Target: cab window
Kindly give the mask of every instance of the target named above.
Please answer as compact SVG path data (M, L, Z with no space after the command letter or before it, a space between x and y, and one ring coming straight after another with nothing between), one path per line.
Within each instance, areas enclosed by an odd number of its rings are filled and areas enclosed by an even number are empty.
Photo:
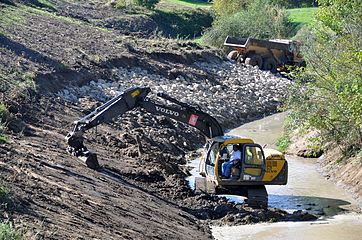
M208 175L213 176L215 175L215 169L214 171L216 160L217 160L217 156L219 148L219 144L217 142L210 147L209 152L207 157L206 166L206 171Z
M216 143L212 145L209 151L209 155L207 160L207 164L211 165L214 164L215 164L218 150L219 148L219 144Z
M244 151L244 160L246 164L255 165L260 165L264 164L264 156L262 150L259 146L245 146Z
M232 152L233 147L232 147L233 145L232 144L228 144L228 145L222 147L222 149L220 151L220 156L221 160L226 161L228 161Z

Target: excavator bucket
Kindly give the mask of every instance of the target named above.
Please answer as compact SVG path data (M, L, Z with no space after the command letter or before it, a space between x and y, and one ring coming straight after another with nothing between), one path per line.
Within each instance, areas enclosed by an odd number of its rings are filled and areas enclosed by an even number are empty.
M86 164L89 168L96 170L100 168L100 166L97 159L97 155L96 154L91 152L85 147L83 143L84 139L78 131L78 136L76 132L71 132L66 136L66 140L68 144L68 146L67 150L71 155L75 156L81 161Z
M97 170L101 168L99 164L97 159L97 155L94 153L89 152L89 153L84 156L78 156L78 159L85 163L87 166L88 167L94 170Z

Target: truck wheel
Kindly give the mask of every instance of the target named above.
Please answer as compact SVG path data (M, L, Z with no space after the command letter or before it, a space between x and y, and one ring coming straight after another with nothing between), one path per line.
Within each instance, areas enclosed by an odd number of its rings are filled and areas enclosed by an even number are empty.
M238 56L238 51L234 50L235 51L231 51L228 55L227 57L229 60L233 60L236 61Z
M272 58L268 58L264 61L263 68L264 70L268 70L272 72L273 73L277 72L277 65L276 61Z
M261 69L263 65L263 61L261 57L261 56L255 54L250 56L245 59L245 64L253 66L258 66L260 70Z

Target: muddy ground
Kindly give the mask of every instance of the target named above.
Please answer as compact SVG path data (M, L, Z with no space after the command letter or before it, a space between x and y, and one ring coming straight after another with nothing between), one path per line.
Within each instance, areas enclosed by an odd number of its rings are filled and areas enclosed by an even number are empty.
M308 220L314 217L304 213L289 214L278 209L254 210L242 204L227 203L225 199L207 195L196 195L188 188L185 179L188 171L185 167L187 153L203 145L204 140L197 131L163 117L155 117L141 111L132 111L113 123L103 125L88 134L88 146L96 151L103 167L99 172L87 168L66 152L65 136L71 129L73 122L100 104L99 100L85 97L79 102L71 102L58 96L61 91L86 85L95 80L123 81L113 73L116 68L129 69L136 67L148 73L174 81L178 79L201 83L207 78L210 85L222 85L217 74L202 68L195 62L219 65L223 63L223 57L213 50L201 47L192 42L168 39L125 30L126 34L122 31L93 23L90 19L102 19L104 15L111 16L134 17L123 12L117 12L100 1L52 1L55 12L20 4L26 2L34 3L38 1L16 1L17 6L0 3L0 57L1 99L9 108L8 127L9 142L0 145L0 163L1 179L10 190L10 194L1 201L1 221L13 223L16 228L24 232L27 239L210 239L209 224L244 224L262 221L297 220ZM265 98L269 108L255 108L252 118L275 112L280 102L273 98ZM32 81L36 82L33 89L22 87ZM240 121L251 120L239 116ZM275 85L267 86L277 91ZM260 73L256 71L257 76L250 76L256 79ZM231 124L221 123L227 128Z

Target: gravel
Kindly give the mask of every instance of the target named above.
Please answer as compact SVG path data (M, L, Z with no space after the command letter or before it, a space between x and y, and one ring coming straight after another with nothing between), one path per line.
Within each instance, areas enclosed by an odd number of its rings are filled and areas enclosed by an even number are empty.
M221 64L197 62L194 67L201 69L217 77L212 80L207 79L200 80L191 76L180 75L174 79L169 79L157 74L151 74L140 68L118 68L112 70L115 81L109 81L104 79L100 79L92 81L88 84L80 87L69 87L57 93L57 96L69 102L76 103L85 97L90 97L97 101L104 102L117 95L129 88L139 86L150 87L152 90L150 97L156 98L155 93L160 92L166 93L182 102L200 106L205 111L212 115L223 125L228 127L232 127L261 116L275 112L285 96L289 85L292 84L290 80L266 71L262 71L255 67L243 65L236 65L230 62L222 62Z

